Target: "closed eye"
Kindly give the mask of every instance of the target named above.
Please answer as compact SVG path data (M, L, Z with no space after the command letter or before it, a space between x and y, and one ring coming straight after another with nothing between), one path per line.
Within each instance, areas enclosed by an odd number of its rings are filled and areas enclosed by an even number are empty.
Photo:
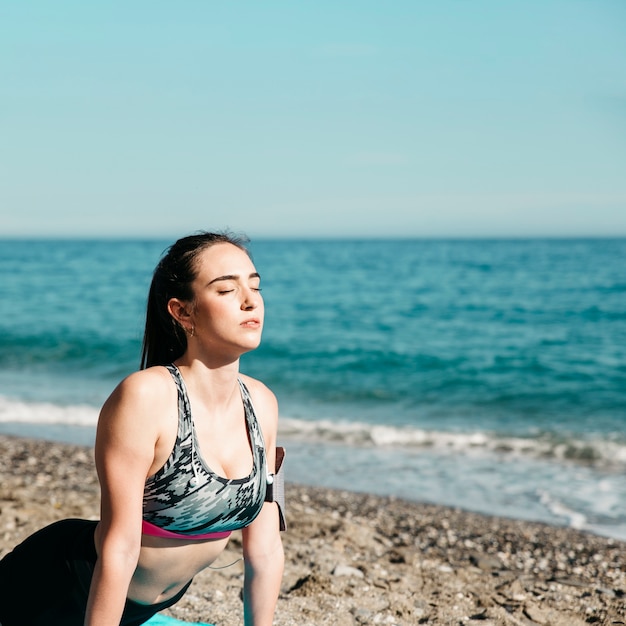
M207 285L207 287L215 283L222 281L235 281L235 282L240 280L240 276L232 274L220 276L211 280ZM249 280L255 279L260 281L260 275L256 272L252 272L248 277ZM217 294L225 294L234 291L234 289L227 290L219 290ZM249 287L256 291L261 291L260 287L257 284L257 287Z

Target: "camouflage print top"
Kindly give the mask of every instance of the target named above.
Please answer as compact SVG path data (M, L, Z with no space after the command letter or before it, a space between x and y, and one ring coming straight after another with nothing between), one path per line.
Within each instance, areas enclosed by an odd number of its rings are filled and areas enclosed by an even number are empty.
M243 381L239 381L249 439L253 454L253 467L249 477L228 479L214 473L200 455L186 388L178 368L174 364L167 366L176 384L178 392L178 434L172 453L162 468L146 480L143 501L143 520L161 529L191 538L195 535L241 529L251 523L260 512L266 495L267 477L265 447L263 438L248 391Z

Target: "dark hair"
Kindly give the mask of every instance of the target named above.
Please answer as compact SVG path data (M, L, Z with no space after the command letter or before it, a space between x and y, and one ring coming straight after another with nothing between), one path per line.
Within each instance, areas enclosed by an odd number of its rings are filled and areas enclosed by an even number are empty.
M156 365L166 365L180 357L187 348L187 339L184 331L168 310L168 303L171 298L178 298L184 301L192 301L194 296L191 285L197 274L197 259L201 252L217 243L229 243L238 247L249 254L245 244L249 241L246 237L224 232L215 233L199 232L178 240L167 249L154 271L147 302L146 319L141 358L141 370Z

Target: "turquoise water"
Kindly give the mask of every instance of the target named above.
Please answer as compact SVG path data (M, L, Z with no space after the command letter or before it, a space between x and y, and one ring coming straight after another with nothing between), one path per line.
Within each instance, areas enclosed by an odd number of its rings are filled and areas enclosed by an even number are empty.
M251 250L262 277L267 322L261 349L242 358L242 370L265 381L278 395L281 407L281 436L288 448L288 473L294 481L399 495L487 512L577 526L626 539L626 239L586 240L437 241L433 240L367 241L255 241ZM0 241L0 431L91 443L98 407L121 377L137 368L146 295L151 272L168 241Z

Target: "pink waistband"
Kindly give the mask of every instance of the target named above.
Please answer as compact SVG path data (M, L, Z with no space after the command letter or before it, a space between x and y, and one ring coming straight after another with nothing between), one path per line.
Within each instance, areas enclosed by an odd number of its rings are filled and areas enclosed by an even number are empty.
M224 531L202 534L185 535L180 533L172 532L161 528L142 519L142 533L146 535L165 538L196 540L213 539L222 539L230 536L231 531Z

